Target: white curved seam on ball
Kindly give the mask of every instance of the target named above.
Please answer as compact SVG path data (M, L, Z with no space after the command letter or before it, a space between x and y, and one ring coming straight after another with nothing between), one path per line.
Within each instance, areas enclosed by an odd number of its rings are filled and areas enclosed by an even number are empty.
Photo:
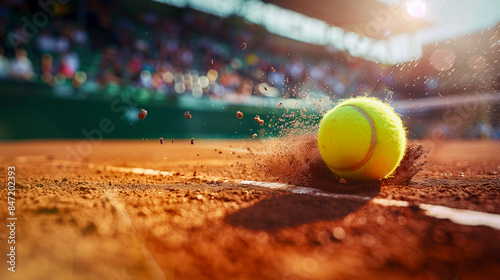
M373 152L375 148L376 140L376 132L374 124L372 118L362 109L356 106L351 104L343 105L345 106L349 106L361 113L369 123L371 130L371 140L370 147L362 161L358 163L353 166L344 168L340 168L332 167L329 164L328 166L332 169L336 171L343 172L349 172L354 171L362 167L369 161L372 156Z

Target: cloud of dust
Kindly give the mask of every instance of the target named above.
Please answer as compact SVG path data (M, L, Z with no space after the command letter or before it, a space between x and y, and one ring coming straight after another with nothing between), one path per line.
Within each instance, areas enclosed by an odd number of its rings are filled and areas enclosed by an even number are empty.
M317 125L314 128L304 129L302 131L293 133L283 136L274 144L268 148L268 152L262 155L258 155L256 167L260 173L264 173L266 177L276 179L281 182L296 185L313 187L326 190L338 189L343 187L355 185L377 185L381 184L394 185L402 185L410 183L413 177L422 169L425 164L425 156L426 152L422 145L412 144L408 144L405 155L401 163L395 171L392 177L377 182L365 183L356 183L350 182L337 176L331 172L322 159L318 148L317 139Z

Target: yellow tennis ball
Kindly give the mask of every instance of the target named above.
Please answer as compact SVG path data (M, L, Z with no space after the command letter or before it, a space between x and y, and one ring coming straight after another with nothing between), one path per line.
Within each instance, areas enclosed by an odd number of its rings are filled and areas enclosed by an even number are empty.
M343 178L354 181L372 181L388 177L396 168L404 156L406 144L406 136L404 127L401 119L390 106L375 98L361 97L344 100L324 115L321 121L318 136L318 144L321 156L324 161L332 172Z

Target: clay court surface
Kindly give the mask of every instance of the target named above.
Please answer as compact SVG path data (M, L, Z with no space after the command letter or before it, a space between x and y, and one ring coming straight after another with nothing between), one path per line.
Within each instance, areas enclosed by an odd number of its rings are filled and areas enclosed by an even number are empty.
M115 280L138 279L461 279L497 279L500 274L500 230L492 226L500 218L500 143L491 141L427 141L410 143L415 157L405 159L409 170L401 170L395 179L403 178L423 164L422 169L407 183L402 180L392 180L369 184L348 184L329 174L320 160L312 138L301 137L287 140L196 140L193 146L189 140L166 140L162 146L157 139L137 141L104 141L95 143L75 141L44 141L4 142L0 144L1 220L7 220L7 166L16 166L17 265L15 274L6 270L7 232L3 224L0 239L0 253L2 260L0 279L104 279ZM470 225L430 216L424 204L476 211L467 217L474 221L476 213L490 213L489 225ZM418 145L422 145L424 154L417 154ZM261 182L274 182L283 184L265 184Z

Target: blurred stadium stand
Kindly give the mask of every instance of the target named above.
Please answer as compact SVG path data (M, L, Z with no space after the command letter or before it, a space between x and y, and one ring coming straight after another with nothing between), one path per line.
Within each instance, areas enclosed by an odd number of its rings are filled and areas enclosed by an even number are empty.
M386 14L390 9L388 5L372 0L353 0L349 1L339 0L310 0L306 1L300 0L263 0L266 2L285 8L322 20L331 25L339 27L347 31L351 31L363 36L370 37L380 41L390 36L405 32L414 32L429 25L430 24L421 19L414 19L411 21L406 20L402 15L388 17ZM374 24L371 27L370 23L378 23L380 20L391 21L384 25L383 31L378 33L378 27Z
M419 97L460 94L460 90L466 88L471 92L498 90L498 63L486 63L498 57L498 49L492 51L485 42L484 56L475 51L472 58L459 50L466 40L476 41L498 35L498 26L486 34L480 33L447 44L457 59L453 67L439 70L429 62L434 52L445 48L438 44L426 47L422 59L392 66L353 56L330 45L324 46L304 43L272 34L263 27L249 22L237 16L223 18L188 8L181 8L150 1L81 0L58 4L55 16L46 16L48 22L34 26L43 10L34 0L3 0L0 4L0 35L3 39L0 46L0 98L2 102L0 117L0 139L51 138L82 138L82 129L98 126L99 120L109 115L118 126L110 138L194 137L249 137L250 131L259 130L264 135L276 135L277 129L239 121L233 116L238 109L253 114L281 116L284 110L276 107L285 100L301 100L293 105L297 111L312 105L314 100L305 97L329 97L334 100L366 94L390 101L409 101ZM324 21L329 24L379 40L403 32L412 32L429 24L418 20L409 23L398 17L393 18L392 28L376 34L364 32L367 26L386 5L371 0L342 1L338 0L320 1L277 1L263 1L284 7ZM481 74L482 84L470 77L467 65L475 65L491 74L488 78ZM418 117L424 123L435 116L424 109L419 112L398 110L401 114ZM136 116L142 105L157 117L148 122L137 122ZM429 126L416 124L412 137L425 137L429 130ZM186 126L182 117L185 110L192 110L193 118ZM114 101L126 104L119 112L109 112ZM457 136L479 137L467 132ZM335 7L326 14L324 5ZM490 125L498 130L498 122Z
M423 57L417 60L392 66L390 71L395 82L391 85L391 89L401 98L408 100L417 100L414 102L400 102L401 113L411 113L415 118L406 121L408 126L413 128L414 137L420 138L436 134L440 137L457 138L500 138L500 24L490 28L424 46Z
M11 6L3 8L5 26L3 47L6 59L11 61L11 67L6 67L3 76L12 79L20 79L62 87L66 86L91 93L112 90L117 86L129 85L150 90L159 95L190 93L196 97L207 96L218 98L230 95L267 95L273 97L280 96L286 86L288 95L293 95L289 89L300 87L303 93L313 89L333 92L342 95L348 91L352 93L359 80L370 77L370 71L363 71L353 80L352 66L359 69L359 65L346 64L346 54L341 52L330 54L323 48L271 35L261 27L247 24L237 17L224 19L188 9L182 9L150 2L151 10L133 1L123 3L88 1L87 28L75 20L78 6L70 3L48 24L40 28L33 38L24 39L22 17L31 19L39 7L35 5L17 5L24 2L13 1ZM13 65L21 59L25 60L24 73L15 73ZM271 90L263 92L261 87L256 87L256 82L266 82ZM240 46L244 41L249 48L242 52ZM29 56L23 55L25 50Z

